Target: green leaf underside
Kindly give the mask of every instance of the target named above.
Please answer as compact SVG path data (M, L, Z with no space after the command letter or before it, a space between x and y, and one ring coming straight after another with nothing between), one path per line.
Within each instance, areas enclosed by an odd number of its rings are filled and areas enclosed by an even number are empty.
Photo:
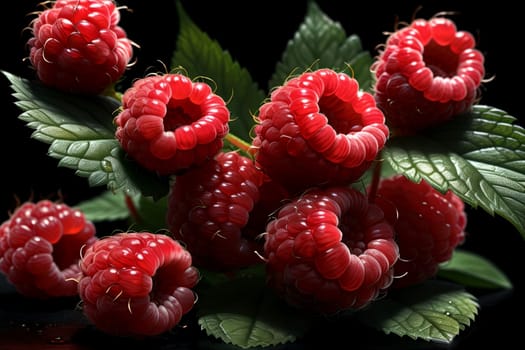
M309 1L307 13L303 22L299 27L294 36L288 43L282 56L281 61L277 63L275 71L269 83L270 89L281 85L292 75L298 75L308 70L322 68L331 68L337 71L345 71L358 80L361 90L371 91L373 81L373 77L370 71L370 67L373 60L369 52L363 50L360 39L357 35L347 36L341 24L330 19L319 7L315 2Z
M424 179L441 192L451 190L474 208L480 206L491 215L498 214L512 223L525 239L525 129L514 123L516 119L497 108L481 105L475 105L470 113L459 116L423 135L404 137L394 137L389 140L383 151L384 158L388 160L394 170L417 182Z
M302 314L286 305L279 299L266 287L262 276L242 277L219 284L210 289L199 292L199 303L197 304L198 322L202 329L210 336L220 339L224 342L243 348L274 346L295 341L297 337L304 335L310 326L310 320Z
M202 78L204 82L216 87L214 92L226 101L231 114L230 132L246 141L251 141L250 135L254 120L253 119L266 95L253 80L249 72L240 66L238 62L234 61L229 53L223 50L218 42L213 40L192 21L178 0L177 7L180 23L180 29L176 43L176 49L170 62L173 69L182 68L190 78Z
M455 249L452 258L448 262L441 264L438 274L439 276L461 284L466 287L494 289L498 288L511 289L513 284L506 275L492 262L475 253L459 249Z
M407 336L413 339L420 339L428 341L450 343L457 335L474 321L478 311L479 305L475 297L456 285L440 281L428 281L423 284L402 289L391 291L387 298L373 302L368 308L357 314L360 320L370 326L381 330L387 334L391 333L400 336Z
M115 137L115 129L113 123L113 119L120 106L120 102L112 98L101 96L80 96L68 94L47 87L3 71L10 82L16 99L15 103L23 112L19 115L19 119L25 122L28 127L34 130L31 137L50 145L48 155L59 160L58 166L66 167L75 170L76 175L88 178L88 182L91 187L106 185L113 191L121 190L131 193L141 193L161 198L167 191L166 181L159 180L157 176L146 171L128 159Z

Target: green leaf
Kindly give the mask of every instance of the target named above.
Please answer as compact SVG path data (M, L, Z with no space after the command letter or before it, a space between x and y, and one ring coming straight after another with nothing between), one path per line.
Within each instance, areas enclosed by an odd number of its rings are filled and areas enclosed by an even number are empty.
M113 123L114 116L120 107L120 102L112 98L103 96L81 96L68 94L43 86L37 82L33 82L4 71L3 73L9 80L14 91L13 95L16 99L15 103L23 112L19 115L19 119L25 122L27 126L34 130L32 137L42 142L50 144L48 155L59 160L58 165L75 170L76 175L88 178L88 182L92 187L106 185L112 191L122 190L129 193L141 193L155 197L161 197L166 194L168 190L167 181L145 170L132 161L128 160L115 137L115 129Z
M87 219L93 222L108 221L123 220L129 218L129 211L125 203L125 196L122 192L114 193L109 191L105 191L100 195L78 203L75 207L81 210Z
M145 230L151 232L156 232L165 231L167 227L166 217L168 201L167 203L168 196L165 196L157 200L151 198L138 195L131 198L135 206L136 214L134 225L132 228L135 231L140 231Z
M128 220L131 226L126 230L138 232L139 231L158 232L166 230L166 220L165 216L167 204L167 196L157 200L140 195L131 196L121 192L114 193L114 192L107 191L99 195L90 199L80 202L75 206L84 212L86 218L94 222L105 221Z
M459 116L423 135L391 138L383 151L384 158L388 160L394 170L417 182L424 179L441 192L451 190L473 207L481 207L491 215L498 214L513 224L525 238L525 129L514 123L516 119L500 109L482 105L475 105L470 113Z
M265 285L263 273L256 275L247 275L215 285L210 289L199 291L199 303L197 304L198 322L208 335L220 339L224 342L243 348L274 346L295 341L297 337L304 335L309 328L311 320L300 312L287 306L284 302L276 297Z
M373 80L370 68L373 59L368 51L363 50L360 39L357 35L347 36L341 24L330 19L319 7L314 1L309 1L306 15L303 22L299 27L293 38L288 43L281 60L277 63L275 71L269 83L270 89L281 85L292 75L300 74L309 69L331 68L337 71L350 70L350 75L357 79L362 90L371 91Z
M407 336L413 339L449 343L474 320L478 311L479 305L475 297L456 285L439 281L428 281L419 285L391 291L387 298L376 301L367 308L356 314L359 320L370 326L381 330L387 334L391 333L401 336Z
M439 276L461 284L467 287L484 288L494 289L499 288L511 289L513 287L511 282L504 272L499 269L494 263L475 253L457 249L453 253L451 260L440 265Z
M241 67L238 62L234 61L229 53L223 50L217 41L212 40L207 34L200 30L187 14L179 1L177 1L177 8L180 21L180 29L176 43L176 48L171 62L172 68L183 68L190 77L208 78L205 82L210 83L209 79L217 83L215 93L223 98L227 103L231 113L230 132L244 140L251 140L250 134L253 123L253 118L266 96L265 92L259 89L247 70Z

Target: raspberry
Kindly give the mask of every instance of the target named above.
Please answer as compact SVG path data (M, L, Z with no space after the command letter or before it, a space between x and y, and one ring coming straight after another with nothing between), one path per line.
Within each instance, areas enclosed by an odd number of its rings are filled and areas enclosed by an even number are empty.
M68 92L86 94L97 94L102 92L121 78L133 54L132 43L127 37L126 32L118 25L120 18L119 10L112 0L56 0L51 7L41 11L32 23L32 35L28 42L28 46L30 50L29 59L39 78L44 84Z
M399 277L394 280L392 288L404 287L422 282L436 275L440 264L450 259L454 249L464 241L467 216L464 207L464 203L457 195L450 191L443 194L432 187L424 180L418 183L413 182L402 175L396 175L388 178L382 179L377 190L377 203L386 212L394 213L390 217L390 221L394 228L401 257L394 267L395 275Z
M196 266L217 271L228 271L264 262L259 254L263 249L263 240L259 237L264 231L269 214L279 207L281 199L286 198L286 192L277 184L256 168L252 160L233 151L219 153L214 159L199 167L178 176L174 182L169 193L167 219L169 229L176 238L184 242L187 248L192 254Z
M212 92L210 86L202 82L193 82L186 76L179 74L164 74L166 75L150 76L138 80L124 93L122 109L115 119L117 127L116 137L124 150L142 166L161 175L170 175L195 165L199 165L212 158L220 151L223 145L223 139L229 131L229 124L230 113L223 99Z
M140 337L157 335L169 330L179 323L183 316L192 309L196 299L192 289L199 281L199 272L192 264L192 257L179 243L165 235L146 232L139 233L120 233L102 238L86 250L80 264L83 275L78 286L81 299L83 312L98 329L109 334L121 336Z
M290 304L299 308L329 314L348 309L360 309L374 300L389 287L393 279L393 266L398 257L398 248L394 238L393 228L386 220L381 209L377 206L368 202L367 198L363 193L348 187L332 187L324 189L314 189L283 206L276 216L267 226L265 246L265 255L267 259L267 283L272 288Z
M359 90L358 81L343 73L338 73L329 69L320 69L313 72L308 72L292 79L272 92L270 101L260 107L251 150L259 167L275 180L281 182L291 193L298 193L311 186L325 186L347 184L358 179L367 169L385 143L389 133L388 129L384 123L384 115L376 106L373 95Z
M408 26L396 31L388 37L384 49L372 66L376 78L375 95L378 107L384 112L388 126L400 133L412 133L444 122L455 116L468 111L478 98L477 92L485 73L483 54L475 48L475 38L467 31L457 31L454 21L441 17L435 17L429 20L419 19L415 20Z
M0 271L4 273L9 281L15 286L19 293L28 297L45 299L45 298L77 295L77 281L80 275L80 270L78 266L81 248L93 244L96 240L94 224L86 219L83 213L62 203L55 203L48 200L42 200L36 203L24 202L0 227Z

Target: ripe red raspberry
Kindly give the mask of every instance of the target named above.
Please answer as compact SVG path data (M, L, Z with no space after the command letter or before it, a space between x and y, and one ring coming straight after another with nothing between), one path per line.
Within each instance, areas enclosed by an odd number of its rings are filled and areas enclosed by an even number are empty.
M149 76L136 81L133 86L124 93L122 110L115 119L117 127L116 136L124 150L140 164L147 169L156 172L160 175L171 175L195 165L199 165L212 158L222 149L223 139L229 131L229 124L230 113L223 99L212 92L211 87L204 82L193 82L186 76L179 74L167 74L155 76Z
M178 324L184 315L193 308L196 298L192 289L199 281L199 272L192 264L192 256L179 243L168 236L146 232L138 233L121 233L105 237L99 240L84 252L80 265L83 275L78 286L84 314L100 330L111 335L138 337L158 335L169 330Z
M260 256L263 249L264 240L260 237L264 230L270 213L278 208L286 194L281 187L267 178L265 174L256 168L252 160L233 151L219 153L216 158L199 167L178 176L172 185L169 195L167 216L168 228L176 238L184 242L193 257L196 266L217 271L229 271L265 262Z
M127 37L126 32L118 25L120 18L119 9L112 0L56 0L51 7L41 11L32 23L32 35L28 42L30 62L35 69L39 79L45 84L67 92L87 94L97 94L102 92L121 78L133 54L132 43Z
M468 111L478 98L477 92L485 73L483 53L475 49L475 38L467 31L457 31L455 23L448 18L435 17L429 20L417 19L408 26L396 31L388 37L384 49L371 67L376 76L375 95L378 107L384 112L388 126L400 133L409 133L433 126L448 120L454 116Z
M265 255L267 259L267 283L290 304L297 307L326 314L330 314L347 309L360 309L374 300L389 287L393 279L393 266L398 258L398 248L394 238L393 228L386 220L381 209L377 206L368 202L367 198L363 193L348 187L335 187L324 189L314 189L285 205L268 225L265 246Z
M402 175L396 175L389 178L382 179L377 190L377 204L382 207L385 212L389 212L390 221L394 228L401 258L394 266L395 278L391 288L403 287L422 282L436 275L440 264L449 260L455 248L465 240L465 229L467 222L467 217L464 207L464 203L457 195L450 191L443 194L432 187L424 180L418 183L413 182Z
M360 90L358 81L343 73L338 73L329 69L320 69L313 72L308 72L292 79L272 92L270 101L260 106L252 149L258 166L275 180L281 182L292 192L300 192L311 186L325 186L347 184L356 180L366 171L378 153L383 147L389 134L383 114L377 107L373 95Z
M77 282L80 275L80 270L78 266L81 248L93 244L96 240L94 224L86 219L82 212L65 204L52 202L48 200L42 200L36 203L24 202L0 227L0 270L22 295L37 298L43 298L77 295Z

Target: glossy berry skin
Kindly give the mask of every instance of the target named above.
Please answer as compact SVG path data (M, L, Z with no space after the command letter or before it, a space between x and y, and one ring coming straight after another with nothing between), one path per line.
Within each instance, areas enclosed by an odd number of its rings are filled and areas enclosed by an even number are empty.
M204 82L194 82L182 74L164 74L166 75L149 76L138 80L123 95L122 109L115 119L116 128L116 137L124 150L143 167L160 175L169 175L178 173L191 167L200 165L215 156L223 147L223 139L229 131L229 124L230 113L223 99L212 92L211 87Z
M401 257L394 267L396 277L391 288L400 288L420 283L436 275L440 264L450 260L455 248L464 242L467 219L463 201L450 190L443 194L432 187L424 180L418 183L413 182L402 175L397 175L381 180L377 192L377 204L383 208L394 228Z
M302 309L324 314L331 314L345 310L355 310L367 306L389 287L393 279L393 266L398 258L398 247L394 239L393 228L386 220L381 209L377 206L368 202L367 198L363 193L348 187L333 187L324 189L314 189L283 206L275 217L267 226L265 246L265 256L267 260L267 283L272 288L291 305Z
M388 126L397 133L408 134L440 124L455 116L468 111L478 98L478 90L485 74L484 55L475 48L476 43L472 34L465 31L458 31L453 21L443 17L434 17L429 20L419 19L415 20L408 26L396 31L388 37L383 50L372 66L376 78L375 95L378 107L384 112Z
M192 264L191 254L169 236L147 232L134 232L132 233L120 233L102 238L84 252L80 265L83 276L78 285L84 314L98 329L108 334L138 338L157 335L170 330L179 323L183 316L193 308L196 298L192 289L199 281L199 272Z
M114 84L122 77L133 54L132 43L128 38L124 29L119 26L120 12L114 1L110 0L60 0L52 2L52 6L38 13L38 17L31 22L32 35L28 41L30 61L42 83L66 92L84 94L99 94Z
M91 221L87 220L82 212L63 203L57 203L47 200L42 200L38 202L26 202L19 206L9 218L0 227L0 270L16 288L18 292L27 297L44 299L53 297L72 296L77 295L77 284L80 274L78 264L81 254L81 249L94 243L97 239L95 235L95 226Z
M286 192L277 184L268 179L266 175L256 168L252 160L234 151L221 152L212 160L203 165L177 177L173 183L169 194L167 218L168 228L175 238L183 242L192 255L196 266L210 270L226 272L262 263L261 255L264 241L262 237L269 214L276 209L287 196Z
M369 168L371 163L383 147L389 134L383 113L377 108L373 95L360 90L358 81L343 73L338 73L330 69L319 69L293 78L272 92L270 100L260 107L251 148L258 166L272 178L281 183L291 192L297 194L312 186L344 185L355 181Z

